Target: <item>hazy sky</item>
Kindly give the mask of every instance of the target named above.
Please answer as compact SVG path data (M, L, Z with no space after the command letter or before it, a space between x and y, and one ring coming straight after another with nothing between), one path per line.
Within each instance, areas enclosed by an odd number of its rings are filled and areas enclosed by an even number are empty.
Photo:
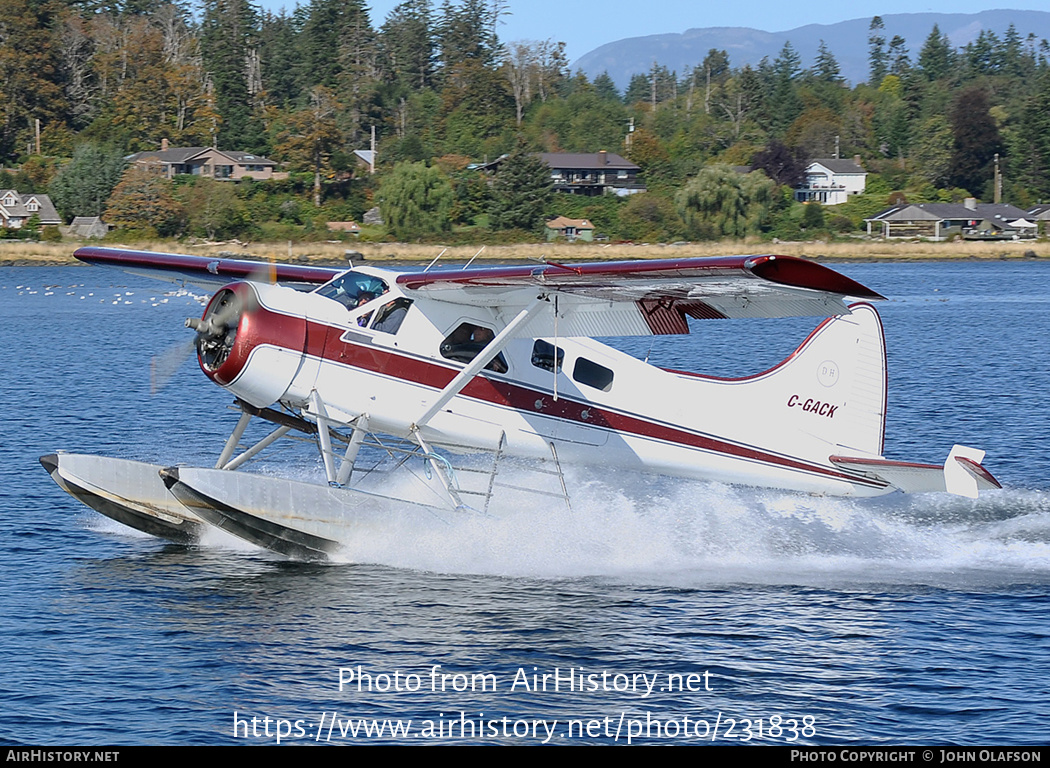
M783 31L809 24L829 24L852 19L899 13L943 12L948 13L974 13L999 7L1027 10L1047 10L1047 0L934 0L856 0L850 3L810 0L806 3L763 0L737 0L733 2L687 2L677 0L510 0L510 15L504 17L499 32L502 41L555 39L566 42L568 58L573 61L602 44L628 37L681 32L691 28L729 26L750 27L770 32ZM400 0L374 0L369 3L373 24L378 27ZM295 8L295 0L258 0L265 9Z

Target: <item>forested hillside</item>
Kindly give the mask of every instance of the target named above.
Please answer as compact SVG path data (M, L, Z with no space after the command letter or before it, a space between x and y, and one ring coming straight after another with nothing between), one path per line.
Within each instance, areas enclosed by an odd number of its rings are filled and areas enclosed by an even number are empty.
M971 195L991 201L994 156L999 155L1005 201L1024 207L1050 197L1050 45L1012 26L1002 37L989 32L957 50L935 26L924 40L887 39L878 16L870 22L868 80L849 89L828 46L822 45L814 61L802 61L790 43L755 67L735 65L723 50L712 49L690 71L672 72L657 63L620 93L609 76L572 73L558 41L500 41L496 33L506 0L408 0L379 20L359 0L313 0L288 15L264 13L246 0L203 0L198 17L183 6L150 0L5 0L0 5L0 152L6 171L0 187L51 193L63 216L104 214L128 230L167 235L290 237L323 231L328 220L356 219L377 203L389 220L409 223L366 232L366 236L496 238L537 236L543 216L528 227L504 213L514 208L515 185L497 183L467 166L514 151L506 173L527 174L528 152L618 152L641 167L650 192L623 199L540 195L544 213L586 217L613 239L656 240L755 235L786 238L851 231L892 201L956 200ZM158 147L164 138L174 147L211 146L265 155L293 174L284 181L225 183L202 179L143 179L121 165L124 155ZM808 159L858 156L869 175L867 193L835 208L793 203L790 190ZM368 148L373 128L378 139L378 170L372 177L352 152ZM399 217L403 205L419 205L434 215ZM745 176L729 169L743 164L761 169Z

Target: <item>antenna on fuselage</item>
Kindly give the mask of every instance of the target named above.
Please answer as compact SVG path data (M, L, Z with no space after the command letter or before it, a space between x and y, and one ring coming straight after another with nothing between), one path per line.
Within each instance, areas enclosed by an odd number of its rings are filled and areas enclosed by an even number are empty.
M423 271L425 273L433 266L438 262L438 261L444 254L448 250L447 246L431 261Z
M466 263L462 269L466 270L480 254L484 251L486 246L484 244L479 251Z

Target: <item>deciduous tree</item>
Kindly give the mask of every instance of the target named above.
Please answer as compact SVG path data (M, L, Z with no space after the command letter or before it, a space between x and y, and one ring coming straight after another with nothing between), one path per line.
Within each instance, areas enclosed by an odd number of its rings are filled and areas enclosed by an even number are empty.
M1003 150L1002 141L995 121L990 112L990 105L987 91L979 86L974 86L963 91L956 100L951 115L954 143L949 181L952 185L966 189L973 195L981 195L985 183L991 178L992 172L991 166L994 155Z
M453 189L447 177L437 167L428 167L424 162L410 163L398 163L382 180L378 193L380 209L388 230L397 237L415 237L443 232L451 229L450 216L454 199Z
M120 182L114 189L108 201L104 216L108 223L122 229L143 230L151 229L161 236L170 236L178 233L183 225L184 213L181 206L172 194L172 182L159 174L137 165L133 165L125 171Z
M716 239L722 237L743 237L750 234L757 234L767 221L775 190L775 184L759 171L742 176L726 165L713 165L704 169L678 192L675 199L676 209L691 236L700 239Z

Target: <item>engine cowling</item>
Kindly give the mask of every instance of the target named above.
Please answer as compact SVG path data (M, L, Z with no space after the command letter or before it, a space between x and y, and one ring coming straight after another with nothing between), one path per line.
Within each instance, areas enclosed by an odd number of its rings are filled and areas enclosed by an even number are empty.
M197 331L196 343L200 367L206 376L238 397L258 407L265 407L281 399L288 389L300 367L305 347L307 322L305 316L295 307L301 294L291 289L263 284L240 282L224 287L213 296L200 319L190 318L185 324Z

